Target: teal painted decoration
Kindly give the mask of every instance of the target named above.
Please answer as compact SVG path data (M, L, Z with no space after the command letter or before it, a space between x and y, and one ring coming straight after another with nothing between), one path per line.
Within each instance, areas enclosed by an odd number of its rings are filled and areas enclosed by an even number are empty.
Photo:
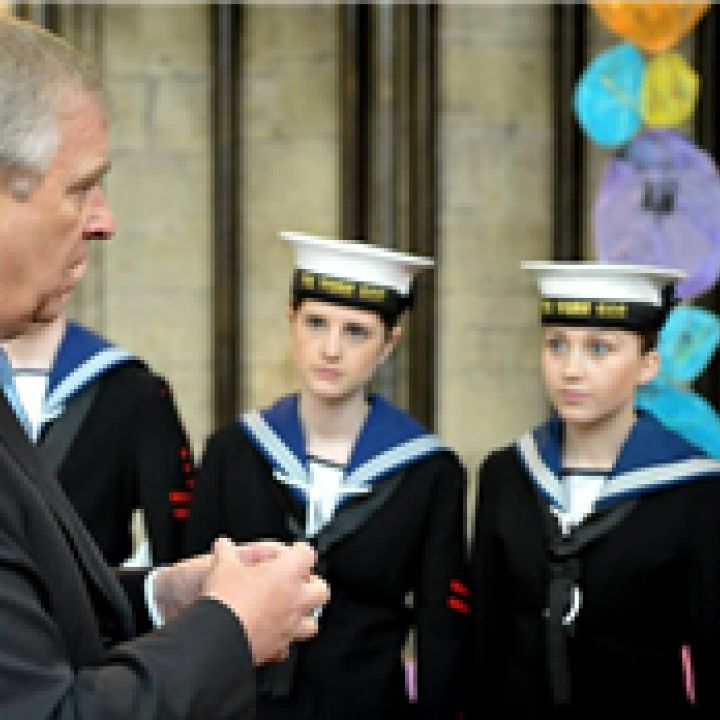
M635 405L655 416L662 423L713 457L720 459L720 418L712 406L701 396L688 387L708 365L720 341L720 318L704 309L688 305L679 305L673 309L658 338L658 349L661 360L661 368L658 377L650 383L638 389Z
M645 61L640 51L631 44L621 43L596 56L580 77L575 91L574 104L575 113L582 128L593 141L605 147L616 148L628 143L639 130L642 122L640 104L641 90Z

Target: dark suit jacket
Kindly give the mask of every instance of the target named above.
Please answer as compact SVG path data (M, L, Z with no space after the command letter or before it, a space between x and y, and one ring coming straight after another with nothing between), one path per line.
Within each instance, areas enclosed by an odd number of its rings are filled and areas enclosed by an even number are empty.
M118 719L183 718L244 720L254 718L254 676L248 643L241 626L228 609L212 599L202 599L163 629L133 640L134 626L130 602L113 572L109 569L54 478L48 473L4 399L0 396L0 717L4 720L42 720L46 718Z

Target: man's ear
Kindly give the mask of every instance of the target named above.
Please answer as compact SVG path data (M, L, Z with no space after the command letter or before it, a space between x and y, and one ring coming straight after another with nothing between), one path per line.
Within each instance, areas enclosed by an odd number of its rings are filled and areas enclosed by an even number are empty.
M657 349L650 349L641 355L642 364L640 374L639 384L644 385L650 383L658 374L660 369L661 361L659 353Z

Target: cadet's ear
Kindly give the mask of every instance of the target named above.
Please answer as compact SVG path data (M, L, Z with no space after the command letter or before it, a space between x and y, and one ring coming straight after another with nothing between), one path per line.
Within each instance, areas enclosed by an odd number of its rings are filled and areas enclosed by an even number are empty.
M639 384L644 385L652 381L659 373L661 361L659 353L657 349L652 349L642 353L641 358L642 363L640 373Z
M399 322L388 332L382 356L380 362L384 362L391 354L397 345L402 335L402 327Z

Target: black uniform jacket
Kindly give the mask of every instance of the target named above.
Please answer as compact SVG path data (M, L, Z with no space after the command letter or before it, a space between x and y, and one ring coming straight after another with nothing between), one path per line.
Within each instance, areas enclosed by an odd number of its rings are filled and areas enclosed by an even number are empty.
M309 540L319 548L321 574L328 580L332 595L319 620L319 636L294 648L294 668L286 688L279 692L267 676L260 677L258 720L399 720L409 713L401 657L409 626L417 629L418 701L415 717L432 720L458 717L464 648L467 641L463 511L465 474L455 455L443 449L410 463L374 484L370 493L349 498L319 534ZM275 537L287 541L300 537L306 520L305 505L287 484L279 482L267 457L239 422L218 431L208 442L193 500L188 529L188 547L192 553L206 548L219 533L241 541ZM407 421L376 397L368 423L384 435L372 418L382 410L394 429ZM292 396L277 404L292 413L290 434L299 433ZM372 427L362 434L358 446L371 435ZM297 460L303 465L303 451L295 447Z
M43 453L47 442L53 442L56 424L66 422L65 411L83 393L92 392L91 400L56 470L60 483L109 563L117 566L132 554L131 517L135 508L143 510L153 562L157 564L171 562L180 557L195 471L191 450L169 386L165 380L151 371L146 364L87 329L70 322L53 364L48 392L52 410L56 406L61 410L43 425L38 444Z
M167 383L137 361L114 367L95 381L98 385L97 394L58 472L59 481L109 563L117 566L132 553L130 522L133 511L138 508L143 510L153 563L172 562L180 557L195 470L188 441Z
M240 624L229 610L211 599L203 599L162 630L131 641L134 625L128 598L53 477L48 474L4 397L0 397L0 717L4 720L137 720L189 718L209 720L253 718L254 681L248 644Z
M586 546L578 555L578 581L582 602L567 643L572 692L570 707L563 713L553 710L549 680L546 634L549 571L547 507L555 503L559 495L551 489L554 473L533 473L529 467L547 459L538 457L531 463L517 445L492 453L481 466L471 565L471 582L473 594L474 664L469 683L472 710L469 719L569 717L720 717L720 479L717 465L649 417L640 417L608 482L609 489L621 490L619 498L604 497L610 510L625 498L634 497L634 505L614 529ZM698 704L691 708L685 693L680 655L683 643L691 646ZM619 467L632 456L634 467ZM579 526L593 521L593 514Z

